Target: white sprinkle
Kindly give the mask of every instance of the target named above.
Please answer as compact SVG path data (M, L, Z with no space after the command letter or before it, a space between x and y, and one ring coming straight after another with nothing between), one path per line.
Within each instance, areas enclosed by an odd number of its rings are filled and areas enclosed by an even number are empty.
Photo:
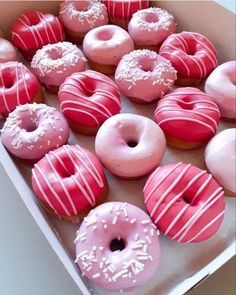
M136 242L139 238L139 234L137 232L135 235L135 240Z
M86 222L86 226L89 227L97 223L97 220L93 220L89 222Z
M151 237L147 236L146 239L150 245L152 243L150 238Z
M116 274L112 277L112 280L115 281L124 274L125 274L129 271L126 269L125 269L121 271Z
M136 219L135 218L131 220L130 223L132 224L136 222Z
M145 224L149 224L150 222L150 220L144 220L140 223Z
M142 231L145 233L149 232L148 231L148 229L146 228Z
M96 278L100 277L100 273L97 273L93 275L92 278Z
M113 219L112 224L115 225L117 221L117 217L118 218L116 215Z

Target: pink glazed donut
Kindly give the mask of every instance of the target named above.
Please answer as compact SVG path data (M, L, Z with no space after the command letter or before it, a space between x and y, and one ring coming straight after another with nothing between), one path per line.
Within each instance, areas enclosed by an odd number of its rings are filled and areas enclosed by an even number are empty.
M83 46L83 50L85 55L88 59L89 64L91 68L95 70L104 74L111 75L115 74L115 69L122 57L124 55L134 50L134 45L132 40L128 33L120 27L113 25L105 25L94 29L87 33L84 39Z
M86 66L86 61L87 61L82 52L77 46L69 42L61 42L54 44L49 44L38 50L34 56L31 63L31 67L41 83L52 93L58 93L60 85L64 82L67 77L76 72L84 71Z
M171 34L175 32L176 28L176 24L173 16L166 11L166 10L155 7L149 7L151 8L140 10L132 15L133 16L129 23L128 28L129 33L134 42L137 49L142 49L144 48L156 51L158 51L162 42Z
M232 60L218 66L210 75L206 81L205 88L205 92L212 97L214 101L219 107L222 117L227 120L236 120L236 61Z
M166 165L158 168L151 174L146 183L144 189L144 199L147 209L154 224L168 237L182 243L199 242L209 239L219 228L223 220L225 207L224 194L222 187L219 186L212 176L205 171L189 164L185 164L180 162Z
M164 135L158 125L148 118L134 114L118 114L105 121L98 131L95 142L95 149L97 154L104 166L114 174L125 179L130 179L140 177L154 170L160 163L165 152L166 142Z
M17 61L19 59L18 56L17 52L14 46L7 40L0 37L0 63L3 63L11 61Z
M93 28L108 24L109 21L106 6L97 0L88 0L84 1L66 1L61 4L60 9L60 19L65 28L66 35L72 42L80 44L82 43L85 35Z
M107 202L93 209L84 220L79 229L75 240L76 246L76 262L80 268L83 275L90 279L95 283L104 288L111 290L119 290L121 291L144 285L157 271L159 264L161 251L158 237L159 233L147 214L139 208L133 205L122 202Z
M150 103L156 100L161 98L172 88L177 77L176 72L172 65L171 65L170 61L157 54L156 52L145 49L143 50L135 50L128 54L124 56L121 60L116 70L115 75L115 80L117 84L123 93L135 102L140 103Z
M43 157L48 152L61 146L68 141L69 135L69 127L67 122L61 113L56 110L55 108L47 106L44 104L38 104L35 103L31 104L26 104L15 107L17 108L11 113L10 113L1 131L1 139L3 144L10 153L21 159L33 160L37 160Z

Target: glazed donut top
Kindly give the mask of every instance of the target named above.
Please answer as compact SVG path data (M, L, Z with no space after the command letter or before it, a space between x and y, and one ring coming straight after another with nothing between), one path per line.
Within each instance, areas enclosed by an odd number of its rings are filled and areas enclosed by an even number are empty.
M30 102L34 99L35 95L40 91L40 86L35 76L31 73L29 69L21 63L15 62L8 62L0 65L0 115L6 117L10 112L14 110L16 106Z
M0 63L3 63L11 61L17 61L18 59L17 51L16 50L12 44L7 40L2 38L0 38Z
M219 107L221 112L222 117L236 119L236 61L232 60L222 64L215 69L210 75L206 81L205 88L205 92L212 97Z
M184 87L176 89L159 101L155 113L155 120L165 133L171 136L171 137L181 139L186 141L193 142L206 139L213 136L217 130L220 117L220 113L217 105L213 102L212 98L203 92L196 88L188 87Z
M60 19L66 28L72 31L79 32L87 32L92 29L99 26L104 25L108 23L108 17L107 10L104 4L103 4L97 0L91 0L87 1L66 1L61 4L60 9Z
M58 18L51 14L44 14L38 11L28 11L18 18L18 19L13 26L12 33L12 43L21 49L27 51L31 49L40 48L47 44L52 43L56 43L62 41L64 37L63 34L63 30Z
M81 125L98 127L107 119L120 111L120 97L119 90L115 83L111 79L100 73L90 70L84 72L76 73L67 78L60 88L59 92L60 106L63 113L77 123Z
M174 67L178 70L178 75L202 79L208 75L217 65L217 53L215 48L211 42L207 38L202 35L198 33L192 32L187 32L183 31L183 32L171 35L165 40L160 49L159 54L169 59Z

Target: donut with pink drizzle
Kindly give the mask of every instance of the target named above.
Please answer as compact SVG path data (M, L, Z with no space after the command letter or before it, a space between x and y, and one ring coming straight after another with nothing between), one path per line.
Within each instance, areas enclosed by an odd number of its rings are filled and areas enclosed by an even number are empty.
M14 46L7 40L0 37L0 64L3 63L11 61L17 61L18 59L18 55L16 50Z
M133 205L122 202L109 202L99 206L91 211L87 217L86 216L77 233L75 241L76 245L76 261L82 272L82 274L103 288L111 290L127 290L138 286L142 286L151 279L158 269L160 258L160 253L159 232L151 221L150 217L141 209Z
M92 29L104 25L108 24L109 21L106 6L97 0L87 0L85 1L66 1L61 4L60 9L60 13L59 17L63 25L64 25L66 34L69 39L70 40L75 43L80 44L83 42L84 36Z
M8 116L8 114L14 110L16 106L28 103L35 102L43 102L44 96L42 90L39 83L36 78L31 72L28 68L21 63L17 62L7 62L0 65L0 118L4 118Z
M216 134L220 118L220 112L218 107L211 97L196 88L186 87L176 89L159 101L156 108L154 116L156 122L161 128L165 134L168 144L171 146L182 149L192 149L203 145Z
M162 42L170 35L174 33L176 29L176 24L173 16L166 11L166 10L155 7L151 7L146 9L140 10L138 12L134 13L129 23L128 27L128 31L130 35L134 42L137 49L142 49L144 48L156 51L158 51Z
M131 18L133 14L139 10L148 8L149 6L149 0L103 0L103 3L106 5L111 23L115 24L124 28L127 29L128 23Z
M114 74L117 66L123 55L124 55L130 52L134 49L134 45L132 40L128 33L120 27L113 25L106 25L96 28L95 28L87 33L84 39L83 44L83 51L88 60L90 67L95 70L104 74L110 75Z
M90 70L84 71L86 72L75 73L66 79L64 83L61 85L59 93L60 106L61 110L68 120L72 129L79 133L88 134L96 134L97 130L103 123L106 119L120 112L120 95L119 90L115 83L111 79L100 73Z
M1 131L1 139L3 144L10 153L21 159L33 160L37 160L43 157L48 152L62 145L69 140L69 127L63 115L54 108L47 106L44 104L38 104L34 103L32 104L26 104L15 107L17 108L11 113L10 113Z
M61 218L66 220L75 222L90 211L94 207L100 203L105 199L108 192L108 188L106 178L102 166L96 156L88 150L77 145L69 146L70 145L65 145L57 149L50 152L36 164L32 170L32 186L35 194L47 210Z
M176 72L172 65L171 65L170 61L157 54L156 52L145 49L143 50L135 50L128 54L123 57L120 62L116 70L115 75L115 80L117 84L123 93L135 102L140 103L150 103L154 101L163 97L173 86L175 82L176 78Z
M182 243L199 242L206 240L213 236L219 228L223 220L225 207L224 194L222 187L219 186L212 176L205 171L189 164L185 164L179 163L169 164L158 168L152 173L148 179L144 188L144 199L147 209L154 224L168 237Z
M55 44L49 44L38 50L34 56L31 63L31 67L33 71L40 81L49 91L53 93L57 93L60 85L64 82L67 77L76 72L84 71L86 66L87 61L82 52L77 46L69 42L60 42Z
M215 48L213 44L204 36L198 33L193 32L189 32L183 31L183 32L171 35L165 40L160 49L159 54L166 58L170 60L172 64L178 72L178 78L175 84L182 86L188 86L193 85L199 83L213 71L217 66L217 53Z
M60 42L64 40L64 35L62 26L58 18L51 14L45 13L47 14L42 13L39 11L28 11L20 16L14 24L12 30L12 42L22 53L26 59L31 60L36 51L44 46L48 44Z
M219 107L222 117L227 120L234 121L236 120L236 60L232 60L222 64L215 69L210 75L207 79L205 85L205 92L210 95Z

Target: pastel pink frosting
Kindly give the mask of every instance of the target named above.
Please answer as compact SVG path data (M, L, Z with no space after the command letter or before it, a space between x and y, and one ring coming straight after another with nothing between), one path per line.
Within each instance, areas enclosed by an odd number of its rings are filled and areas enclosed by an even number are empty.
M117 65L122 57L124 55L130 52L134 49L134 45L132 40L128 33L123 29L117 26L113 25L105 25L94 29L88 32L85 37L83 43L83 50L86 57L90 60L97 63L107 65Z
M8 40L1 38L0 39L0 63L3 63L11 61L17 61L18 59L18 57L17 52L15 48Z
M211 172L218 183L231 192L236 193L236 128L230 128L232 129L227 129L219 133L211 139L206 148L205 153L205 160L208 170Z
M209 76L206 81L205 88L205 92L212 97L215 102L220 108L221 116L227 118L232 119L236 119L236 61L232 60L222 64L217 67Z
M158 268L160 259L160 254L159 233L147 214L139 208L131 204L120 202L107 202L93 209L84 220L79 229L75 240L76 246L76 262L85 276L100 286L107 289L114 290L124 290L143 285L154 275Z
M123 93L128 97L137 98L146 102L150 102L156 99L162 98L173 86L176 79L176 71L169 61L156 53L156 52L145 49L143 50L135 50L128 54L123 57L117 67L115 74L115 80L117 84Z
M97 0L89 0L85 1L66 1L61 4L60 9L60 19L63 25L68 29L73 32L86 33L92 29L100 26L108 24L108 20L109 22L106 6Z
M54 108L47 106L44 104L38 104L35 103L31 104L26 104L15 107L17 108L11 113L10 113L1 131L1 138L2 142L8 151L15 156L23 159L34 160L40 159L48 152L63 145L64 143L68 141L69 133L69 128L67 122L61 113Z
M176 29L176 25L174 19L174 17L165 10L155 7L151 7L146 9L140 10L133 14L132 18L129 23L128 28L129 33L135 44L140 45L157 45L163 42L170 34L174 33Z
M160 163L165 152L166 142L163 132L158 125L148 118L134 114L118 114L105 121L98 131L95 142L95 149L98 156L106 168L116 175L122 177L129 178L140 177L154 170Z
M43 83L46 87L53 86L60 86L65 80L65 78L76 72L84 71L86 66L86 59L83 54L81 50L75 45L69 42L59 42L55 44L49 44L38 50L34 56L31 63L31 67L41 83Z

